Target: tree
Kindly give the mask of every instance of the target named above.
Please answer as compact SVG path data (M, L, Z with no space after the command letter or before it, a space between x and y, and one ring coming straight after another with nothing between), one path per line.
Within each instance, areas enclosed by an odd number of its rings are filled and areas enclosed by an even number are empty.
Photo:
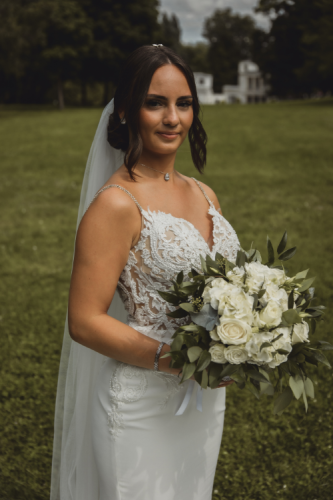
M38 0L31 2L26 14L29 25L39 30L42 34L38 42L38 48L40 51L40 62L45 72L56 82L58 98L59 108L63 110L64 102L63 85L64 81L76 77L79 71L83 59L89 52L92 42L92 32L90 20L85 14L76 0Z
M331 0L260 0L256 10L271 17L271 27L268 35L269 43L269 48L263 58L264 70L270 74L272 90L277 95L283 97L299 96L305 93L311 93L317 90L331 90L333 77L333 12Z
M253 54L253 37L255 32L260 30L256 28L254 20L249 16L243 16L238 14L234 14L230 8L224 9L217 9L210 18L206 19L204 25L203 36L209 41L208 60L214 76L214 88L215 92L221 92L221 87L226 84L233 84L237 83L237 72L238 62L242 60L251 59Z
M86 61L85 74L93 75L93 80L104 83L104 104L109 100L109 83L116 85L121 67L124 61L131 52L142 45L156 43L156 38L160 30L158 23L158 0L117 0L81 0L80 4L93 24L94 43L88 59Z
M161 43L166 46L169 47L177 52L181 52L181 45L180 41L181 35L181 30L179 21L176 15L172 14L169 18L166 13L163 13L160 25L160 42L156 43Z
M194 44L183 44L180 51L182 56L185 60L190 66L193 71L198 72L211 73L211 68L210 64L208 60L208 53L209 47L207 43L203 42L198 42Z

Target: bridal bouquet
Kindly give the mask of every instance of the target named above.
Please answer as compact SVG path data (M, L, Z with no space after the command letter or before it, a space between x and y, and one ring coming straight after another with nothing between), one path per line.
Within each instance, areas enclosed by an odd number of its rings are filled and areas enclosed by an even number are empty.
M217 252L215 260L208 256L201 258L202 274L193 269L189 275L191 281L184 281L183 272L179 273L168 292L159 292L162 298L175 307L169 316L175 318L186 318L189 324L179 327L174 333L170 351L164 357L171 356L170 366L182 369L181 383L193 375L202 388L216 388L223 379L232 378L241 389L247 387L258 399L262 393L273 396L276 391L280 393L274 404L274 413L280 415L293 399L302 397L307 411L308 406L307 397L314 398L314 386L307 372L307 364L317 365L321 363L331 367L323 351L333 349L330 343L323 341L310 341L309 336L314 334L317 322L322 319L324 306L314 306L314 289L311 285L315 278L307 278L308 269L288 278L283 262L295 256L296 247L285 250L288 236L285 231L277 250L279 265L275 265L275 254L271 241L267 237L268 261L265 265L258 250L238 251L236 262L231 262Z

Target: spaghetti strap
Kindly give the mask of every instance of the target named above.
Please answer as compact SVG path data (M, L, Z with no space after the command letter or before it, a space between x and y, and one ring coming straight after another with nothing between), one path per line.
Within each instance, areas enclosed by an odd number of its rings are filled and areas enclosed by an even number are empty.
M213 203L210 199L201 185L201 183L193 177L192 178L198 186L202 192L206 199L208 203L209 203L212 207Z
M123 187L119 185L115 184L111 184L104 187L97 192L90 204L97 198L99 194L103 192L105 190L110 188L115 187L123 191L128 194L128 195L134 202L138 208L141 214L143 210L141 206L133 195L127 190Z

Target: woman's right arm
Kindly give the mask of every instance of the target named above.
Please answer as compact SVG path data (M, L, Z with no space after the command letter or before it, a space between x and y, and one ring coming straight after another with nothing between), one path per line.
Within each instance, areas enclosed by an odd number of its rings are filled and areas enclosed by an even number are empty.
M77 342L106 356L126 363L145 368L153 369L155 356L159 341L142 334L125 324L109 316L107 311L114 295L120 275L126 264L130 250L139 239L141 228L141 215L133 201L124 193L116 188L110 188L100 194L87 211L80 224L77 234L69 297L69 329L71 337ZM159 370L169 373L178 374L179 370L169 368L170 358L159 359ZM168 345L163 345L161 356L171 349Z

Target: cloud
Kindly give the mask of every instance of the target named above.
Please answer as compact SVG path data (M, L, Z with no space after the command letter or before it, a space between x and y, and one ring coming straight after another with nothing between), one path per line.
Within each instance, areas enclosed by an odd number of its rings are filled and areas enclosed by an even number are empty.
M210 16L218 8L223 8L230 7L235 12L245 15L245 14L253 16L260 27L267 29L269 25L267 18L259 14L255 14L253 9L258 4L257 0L160 0L160 11L169 14L176 14L180 22L182 33L182 42L189 43L204 40L201 35L203 27L204 19Z

